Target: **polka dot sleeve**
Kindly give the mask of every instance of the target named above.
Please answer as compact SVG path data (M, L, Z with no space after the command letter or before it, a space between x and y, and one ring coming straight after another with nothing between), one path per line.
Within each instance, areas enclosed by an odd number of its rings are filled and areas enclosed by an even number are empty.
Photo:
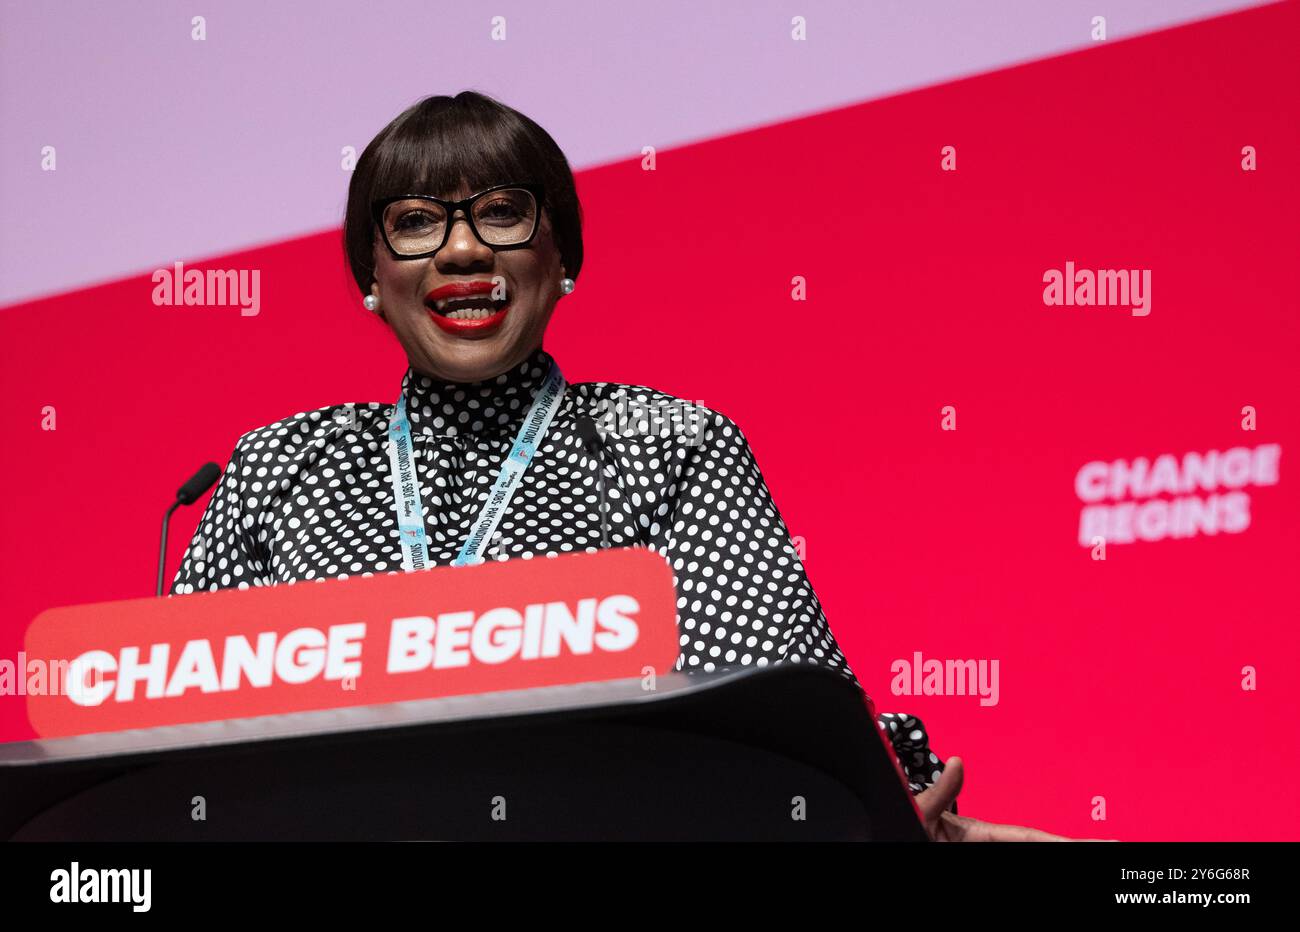
M255 517L246 506L243 490L244 465L241 441L234 451L217 488L210 500L186 552L170 590L173 595L227 588L248 588L253 585L269 585L260 550L250 531Z
M710 411L696 444L684 448L674 509L650 544L667 558L673 570L677 589L680 646L678 669L711 671L784 662L820 664L834 670L862 689L833 636L819 602L749 446L740 429L726 417ZM930 749L923 723L911 715L888 713L879 716L879 725L891 741L913 794L930 785L944 766Z

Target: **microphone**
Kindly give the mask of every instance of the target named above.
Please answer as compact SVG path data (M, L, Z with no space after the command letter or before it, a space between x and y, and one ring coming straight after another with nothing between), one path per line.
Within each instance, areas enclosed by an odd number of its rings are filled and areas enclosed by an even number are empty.
M178 504L187 505L192 504L217 482L221 475L221 469L217 464L209 462L203 466L185 483L181 486L177 493L176 500Z
M591 417L584 414L577 419L577 431L583 442L584 450L596 459L596 472L599 500L599 509L601 532L601 549L608 549L608 525L604 471L604 455L605 443Z
M166 552L170 517L178 506L192 504L217 482L221 476L221 469L217 464L210 462L205 464L188 480L177 491L175 500L167 510L163 520L162 527L156 594L161 597L164 593Z

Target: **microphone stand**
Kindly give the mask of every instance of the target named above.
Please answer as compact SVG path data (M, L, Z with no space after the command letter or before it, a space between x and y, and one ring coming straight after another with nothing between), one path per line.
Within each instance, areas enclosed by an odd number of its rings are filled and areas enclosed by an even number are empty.
M182 504L178 498L166 512L162 524L160 550L158 565L157 588L156 595L160 597L164 594L165 576L165 565L168 539L169 521L174 511Z
M166 553L170 518L178 506L192 504L221 478L221 469L214 463L205 463L177 492L175 499L163 518L158 566L156 595L160 597L164 594Z
M604 443L594 422L589 416L583 415L578 420L578 432L583 441L584 449L595 458L598 494L601 537L601 549L609 549L608 531L607 502L606 484L604 473Z

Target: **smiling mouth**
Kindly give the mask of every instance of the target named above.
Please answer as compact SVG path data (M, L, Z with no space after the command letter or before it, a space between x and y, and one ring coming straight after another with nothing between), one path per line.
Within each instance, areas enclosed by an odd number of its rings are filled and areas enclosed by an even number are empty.
M446 333L465 338L483 336L496 331L504 320L510 308L509 300L492 300L488 294L475 295L442 299L425 303L435 324Z

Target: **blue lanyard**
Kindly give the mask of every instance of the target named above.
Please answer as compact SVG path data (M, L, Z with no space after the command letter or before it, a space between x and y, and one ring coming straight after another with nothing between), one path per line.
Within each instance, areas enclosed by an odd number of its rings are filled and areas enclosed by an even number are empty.
M488 545L562 401L566 383L553 359L546 379L536 396L511 446L491 490L453 564L459 566L482 562L482 556ZM389 428L390 471L403 558L402 568L408 571L428 568L429 550L419 479L414 459L410 426L404 393L399 396Z

